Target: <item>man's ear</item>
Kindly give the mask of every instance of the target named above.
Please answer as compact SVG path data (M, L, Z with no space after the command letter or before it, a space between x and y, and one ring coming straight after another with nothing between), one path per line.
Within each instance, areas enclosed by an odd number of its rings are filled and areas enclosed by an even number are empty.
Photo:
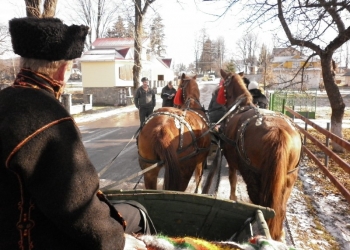
M68 63L65 63L61 64L55 73L54 72L53 78L56 80L60 81L64 81L65 79L65 75L68 69Z

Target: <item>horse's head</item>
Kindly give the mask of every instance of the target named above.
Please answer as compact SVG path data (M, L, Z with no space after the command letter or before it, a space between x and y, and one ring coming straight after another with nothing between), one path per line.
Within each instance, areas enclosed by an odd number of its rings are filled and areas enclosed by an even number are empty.
M243 81L242 77L237 74L227 72L221 69L220 71L221 75L224 80L223 84L220 87L217 99L217 102L228 107L229 107L239 99L242 98L243 100L241 104L242 106L249 105L253 103L253 99L250 93L246 87Z
M180 107L182 107L191 99L196 100L194 101L199 102L200 94L198 86L196 79L197 75L190 76L183 73L181 77L180 81L176 95L174 99L174 104Z

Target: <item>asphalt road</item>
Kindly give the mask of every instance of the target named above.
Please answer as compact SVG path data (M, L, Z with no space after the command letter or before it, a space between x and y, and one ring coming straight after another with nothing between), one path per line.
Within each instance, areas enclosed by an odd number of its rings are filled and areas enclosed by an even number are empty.
M135 133L139 126L138 111L131 111L133 112L124 113L109 117L100 119L90 122L83 123L78 125L82 134L83 143L91 160L100 176L100 184L102 189L108 185L115 184L109 189L121 189L125 190L140 189L144 189L144 184L142 175L129 179L130 176L134 176L141 171L138 161L138 154L135 137ZM216 190L216 178L210 191L213 195L216 191L219 198L228 198L228 170L224 160L221 170L221 179L220 186ZM161 171L158 180L158 189L162 189L163 183L163 171ZM194 180L192 180L189 185L187 192L194 192L195 186ZM204 185L210 169L204 169L203 182ZM209 167L215 154L213 153L208 159Z
M141 171L138 161L138 152L135 138L135 133L139 126L139 120L138 111L132 107L126 107L124 112L116 112L114 115L105 117L102 113L96 118L91 121L84 121L84 117L80 117L77 122L82 135L83 142L90 158L100 176L100 185L102 189L108 185L111 189L121 189L125 190L138 189L144 189L144 184L142 176L137 176L133 179L129 179L130 176L134 176ZM225 198L229 196L228 170L224 159L222 166L220 186L216 184L216 180L212 183L211 194L216 193L218 197ZM201 86L201 101L206 109L211 98L211 94L217 84L206 84ZM162 189L163 183L163 171L161 171L158 180L158 189ZM192 179L186 192L194 192L195 184ZM205 168L203 178L203 184L205 183L209 170ZM161 107L161 100L158 94L156 109ZM208 159L209 166L215 154L213 153ZM110 187L111 183L115 185Z

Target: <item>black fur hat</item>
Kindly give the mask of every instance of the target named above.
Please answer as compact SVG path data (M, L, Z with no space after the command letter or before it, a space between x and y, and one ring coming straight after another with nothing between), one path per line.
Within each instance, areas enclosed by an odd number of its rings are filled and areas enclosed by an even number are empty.
M11 36L13 49L15 53L25 58L44 59L49 61L70 60L81 57L81 54L84 48L84 42L89 29L87 26L79 25L81 26L76 25L66 26L60 19L54 18L15 18L9 21L9 29Z

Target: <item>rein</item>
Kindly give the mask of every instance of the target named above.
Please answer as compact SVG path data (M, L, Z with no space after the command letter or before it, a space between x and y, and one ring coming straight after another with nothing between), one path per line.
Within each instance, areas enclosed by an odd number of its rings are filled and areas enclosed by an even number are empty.
M129 141L119 153L113 158L112 159L102 170L98 173L99 177L101 176L111 167L113 163L116 159L121 153L121 152L125 150L125 149L135 137L136 136L137 136L140 130L140 128L139 128L132 137Z

